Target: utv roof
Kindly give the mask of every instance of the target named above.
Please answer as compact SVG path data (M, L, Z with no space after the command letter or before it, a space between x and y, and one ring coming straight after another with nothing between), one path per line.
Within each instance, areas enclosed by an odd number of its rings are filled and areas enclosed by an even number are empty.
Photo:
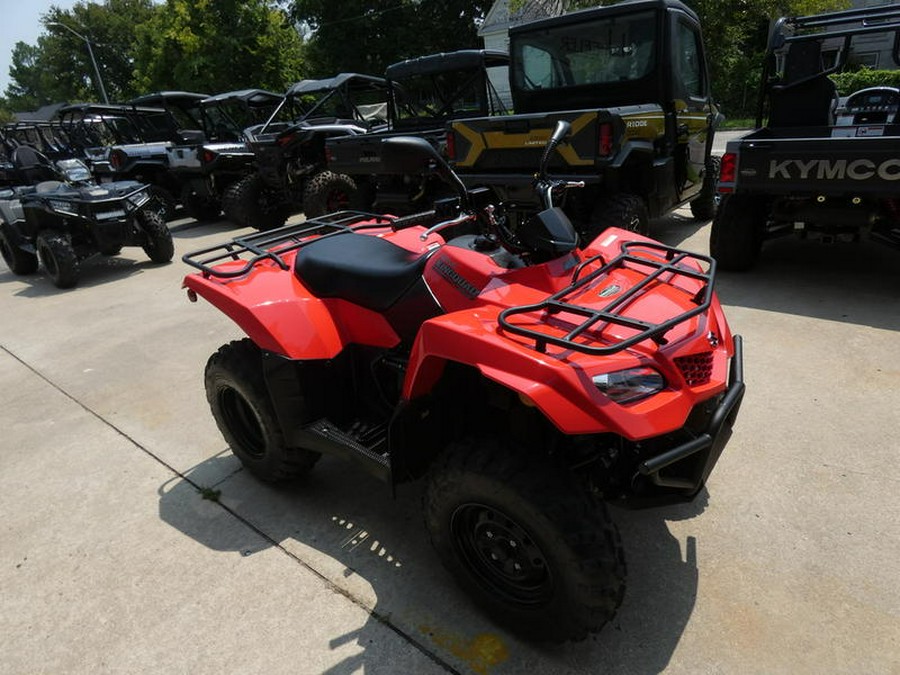
M252 105L263 105L275 103L281 100L284 96L274 92L258 89L245 89L221 93L201 100L201 106L214 105L220 103L234 101L242 101Z
M180 91L161 91L147 94L131 99L126 103L136 105L157 105L168 101L191 102L198 102L209 97L209 95L201 93Z
M523 32L531 32L542 28L581 22L590 19L621 15L632 14L637 12L664 9L671 9L683 11L699 22L696 12L679 0L627 0L613 5L590 8L568 13L558 16L519 24L508 29L510 36Z
M451 52L434 54L410 59L390 65L385 72L386 79L395 80L416 76L476 68L484 68L509 65L509 56L505 51L481 49L483 50L470 49Z
M303 80L292 85L285 95L292 97L332 90L345 86L355 89L371 89L375 90L388 88L385 78L355 73L342 73L334 77L316 80Z
M69 113L74 113L79 112L85 115L93 114L98 115L118 116L136 113L151 114L163 114L166 112L163 108L125 104L76 103L65 105L57 111L57 117L61 117Z
M769 50L782 48L785 43L803 41L819 41L826 38L844 37L848 42L853 36L871 33L881 33L896 32L900 26L900 5L888 5L860 8L799 17L783 17L777 20L770 36ZM842 52L849 52L849 41Z

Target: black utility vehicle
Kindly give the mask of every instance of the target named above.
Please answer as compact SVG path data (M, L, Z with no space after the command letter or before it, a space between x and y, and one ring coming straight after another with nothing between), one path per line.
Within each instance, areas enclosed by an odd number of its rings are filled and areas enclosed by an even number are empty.
M133 99L127 103L136 110L149 107L163 112L141 118L139 127L142 133L139 141L113 146L109 153L109 162L115 178L137 180L152 185L154 195L161 205L164 217L168 220L173 218L182 193L182 187L179 176L170 170L168 163L167 149L173 145L199 142L203 137L199 108L200 101L209 98L207 94L176 91L167 91L149 94Z
M723 200L711 231L710 248L722 269L745 270L757 263L764 241L791 234L828 243L869 238L900 248L900 89L887 86L868 87L855 92L841 102L829 75L846 68L858 68L857 53L878 54L881 68L900 68L900 6L890 5L795 18L782 18L776 23L769 39L755 131L727 144L719 189Z
M18 177L19 186L0 189L0 253L13 274L24 275L36 272L39 262L58 288L73 287L78 281L81 262L94 254L117 255L123 246L141 246L154 263L170 262L174 252L172 237L165 223L154 207L146 185L130 181L115 182L99 185L94 182L87 166L78 159L59 160L56 164L31 147L23 146L12 151L11 164Z
M254 155L245 141L243 130L266 122L284 99L284 95L258 89L247 89L224 93L204 99L200 104L203 141L187 145L178 145L167 148L169 169L177 175L182 186L181 200L188 214L199 221L217 219L222 212L222 197L229 187L255 169Z
M325 142L329 169L336 173L352 176L360 192L358 202L367 209L398 214L427 210L437 197L448 194L447 186L431 172L423 174L395 174L381 160L381 143L384 138L399 135L415 135L426 139L445 154L446 122L462 117L505 114L507 110L487 76L488 68L507 67L509 59L505 52L489 50L462 50L456 52L435 54L411 59L393 64L386 69L385 75L390 87L388 106L389 127L383 132L333 138Z
M586 189L570 192L562 204L586 242L611 225L645 233L649 218L658 217L689 201L695 218L708 219L714 215L717 162L711 155L714 130L720 117L712 100L699 18L688 6L677 0L637 0L517 25L510 29L510 85L515 115L453 121L450 147L457 171L467 185L493 187L502 202L510 204L516 221L540 208L532 195L533 169L558 119L570 122L573 130L569 141L554 152L550 170L568 181L585 181Z
M223 202L226 217L236 224L264 230L281 226L289 215L302 209L309 217L351 206L357 188L350 178L326 170L325 143L328 137L363 134L386 123L384 111L388 85L383 78L353 73L343 73L329 79L300 81L289 89L282 104L260 128L246 130L247 142L254 154L257 170L237 182L226 192Z

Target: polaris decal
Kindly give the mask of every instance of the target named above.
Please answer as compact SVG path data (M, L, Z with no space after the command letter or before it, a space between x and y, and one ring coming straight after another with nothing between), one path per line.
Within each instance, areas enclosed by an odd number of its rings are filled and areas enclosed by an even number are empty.
M879 163L866 159L848 160L844 159L834 160L822 159L805 161L793 159L779 161L775 160L770 160L768 178L790 179L841 180L847 179L863 181L877 177L886 181L900 181L900 159L889 159Z

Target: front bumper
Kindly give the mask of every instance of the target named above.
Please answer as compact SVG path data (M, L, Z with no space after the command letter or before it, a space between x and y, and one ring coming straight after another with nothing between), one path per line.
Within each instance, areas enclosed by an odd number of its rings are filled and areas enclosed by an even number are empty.
M669 489L684 496L693 497L701 490L717 462L730 437L745 391L742 360L742 338L734 335L734 354L731 361L729 375L729 385L702 431L693 438L643 461L638 465L638 472L660 488Z

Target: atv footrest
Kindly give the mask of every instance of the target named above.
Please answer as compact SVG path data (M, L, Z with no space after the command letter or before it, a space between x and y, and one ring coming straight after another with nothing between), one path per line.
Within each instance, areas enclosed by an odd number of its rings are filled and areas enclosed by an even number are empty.
M349 431L343 430L328 420L323 418L304 427L302 433L304 447L326 454L336 454L355 461L379 478L389 480L391 473L390 454L386 451L387 443L387 429L385 425L369 426L358 423L353 425Z

